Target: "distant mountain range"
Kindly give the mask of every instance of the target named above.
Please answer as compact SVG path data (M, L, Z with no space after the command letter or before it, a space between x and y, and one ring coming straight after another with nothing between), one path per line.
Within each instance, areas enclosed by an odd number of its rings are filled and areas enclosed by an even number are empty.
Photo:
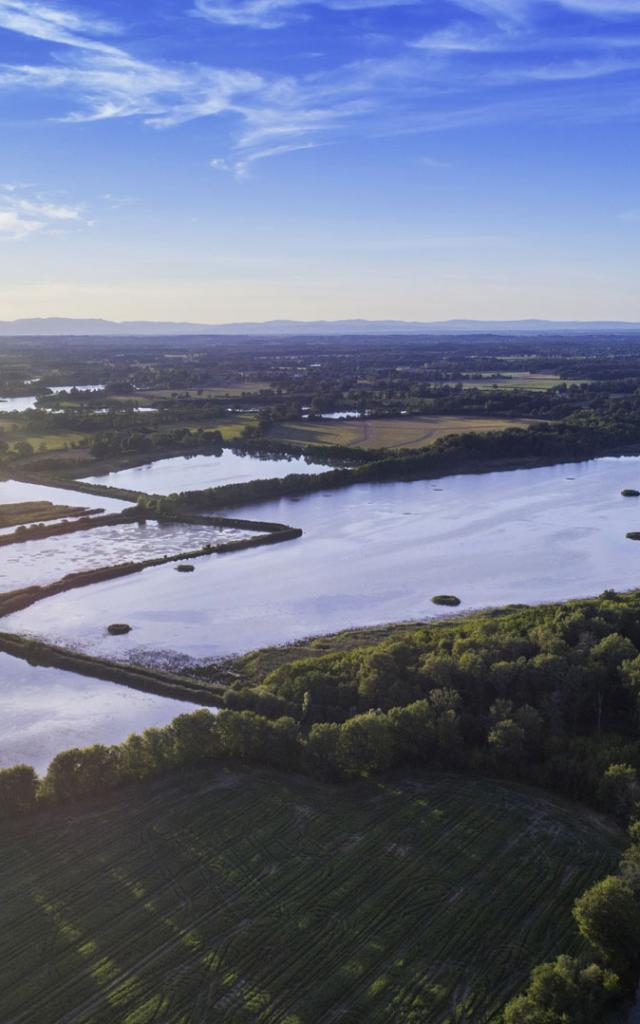
M534 319L507 321L451 320L440 322L423 322L390 320L372 321L359 319L330 321L309 321L275 320L262 323L249 322L243 323L207 324L142 321L118 322L100 319L80 319L51 317L0 321L0 337L37 336L129 337L138 336L263 336L267 337L298 336L426 335L437 334L457 335L466 334L524 334L607 333L640 332L640 323L609 321L582 322L578 321L553 321Z

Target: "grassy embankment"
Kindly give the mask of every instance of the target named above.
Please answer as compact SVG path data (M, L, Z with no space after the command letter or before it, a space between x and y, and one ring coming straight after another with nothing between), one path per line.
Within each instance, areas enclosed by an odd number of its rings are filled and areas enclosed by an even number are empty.
M268 438L282 442L311 445L316 444L330 444L369 449L421 449L429 446L441 437L472 432L494 432L516 427L526 429L533 421L529 420L454 416L425 416L421 417L408 417L335 421L320 421L280 424L270 430Z
M3 976L12 980L0 993L0 1018L7 1024L153 1024L250 1024L328 1024L339 1020L413 1024L493 1021L508 998L524 984L531 966L562 951L573 952L580 946L570 912L574 898L612 867L620 850L617 832L594 815L538 792L502 782L438 774L337 787L257 769L229 771L219 768L183 780L175 777L120 793L107 802L4 825L0 841L0 963Z
M0 505L0 528L5 528L16 526L45 522L49 520L67 518L76 518L94 514L95 510L84 507L61 505L46 501L32 501L4 504Z

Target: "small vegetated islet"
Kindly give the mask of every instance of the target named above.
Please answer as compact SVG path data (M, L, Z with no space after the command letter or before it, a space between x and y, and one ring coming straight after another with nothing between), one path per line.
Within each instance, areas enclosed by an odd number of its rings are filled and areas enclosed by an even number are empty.
M132 628L129 624L123 623L114 623L107 626L107 631L110 635L114 636L125 635L131 632Z

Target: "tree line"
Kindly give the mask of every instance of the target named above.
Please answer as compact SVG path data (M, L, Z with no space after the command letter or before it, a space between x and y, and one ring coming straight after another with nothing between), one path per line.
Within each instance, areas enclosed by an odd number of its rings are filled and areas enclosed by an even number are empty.
M182 509L209 510L300 495L363 483L427 479L457 472L474 471L511 463L576 461L623 449L637 449L638 425L625 414L607 419L583 411L558 422L534 424L527 429L513 429L489 433L473 432L443 436L426 449L400 455L376 453L372 460L349 468L337 468L313 475L291 474L283 478L258 480L169 495L160 501L153 499L156 511L174 512Z

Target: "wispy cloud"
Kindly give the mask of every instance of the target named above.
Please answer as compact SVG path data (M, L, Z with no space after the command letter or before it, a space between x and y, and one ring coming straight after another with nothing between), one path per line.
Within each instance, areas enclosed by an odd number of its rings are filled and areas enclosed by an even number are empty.
M29 186L6 184L0 186L0 239L18 241L43 231L59 229L66 222L72 222L88 224L82 206L56 203L42 193L24 196Z
M510 85L529 82L533 83L538 82L542 83L565 82L606 77L640 70L640 58L627 60L613 57L608 59L594 57L561 62L549 63L492 71L485 81L500 85Z
M607 18L623 15L632 15L640 13L640 0L560 0L561 6L572 10Z
M597 32L591 16L619 18L640 11L640 0L559 0L455 0L458 16L450 25L438 23L419 0L196 0L196 12L212 23L270 28L323 9L370 12L388 7L413 6L431 28L414 39L385 37L384 49L372 57L367 44L346 63L329 55L322 64L298 73L173 60L136 57L134 44L125 45L123 28L117 46L106 40L119 31L115 25L61 7L18 0L0 0L0 27L56 45L56 53L47 60L0 66L0 89L49 93L60 98L59 120L74 123L136 118L155 129L168 129L195 120L225 116L226 150L211 165L245 178L256 163L347 137L442 130L511 119L622 116L638 106L623 77L639 70L640 32ZM573 18L550 40L535 19L555 4L584 17L584 34L577 33ZM578 100L566 95L572 84L607 78L614 84L578 108ZM28 212L14 207L4 212L29 220ZM6 215L4 233L32 230L9 225Z
M552 6L604 18L619 18L625 15L634 15L640 13L640 0L454 0L459 7L478 14L514 21L522 21L537 11Z
M420 163L424 166L435 169L446 169L452 166L450 163L430 156L422 156L420 159Z
M444 53L492 53L510 49L512 45L512 38L506 33L493 33L479 32L475 27L463 22L459 22L420 37L410 44L413 48Z
M231 161L225 158L216 158L210 161L211 167L216 170L231 172L237 177L241 178L249 176L251 165L258 161L280 156L294 152L307 150L316 148L316 144L311 142L299 144L288 144L255 150L242 157Z
M232 26L239 26L263 29L273 29L281 27L293 18L304 17L306 12L315 6L337 11L371 10L415 5L421 0L195 0L195 13L211 21Z
M81 106L62 116L63 121L82 122L136 116L141 116L148 124L160 127L175 125L200 117L212 116L234 107L234 98L260 89L264 80L252 72L205 68L198 66L170 67L139 61L118 50L115 54L82 55L78 57L45 65L23 65L0 68L0 85L70 93L79 98Z
M0 0L0 27L34 38L73 47L102 52L114 52L113 47L94 37L114 34L117 30L113 24L95 16L87 15L83 16L60 8L26 0Z

